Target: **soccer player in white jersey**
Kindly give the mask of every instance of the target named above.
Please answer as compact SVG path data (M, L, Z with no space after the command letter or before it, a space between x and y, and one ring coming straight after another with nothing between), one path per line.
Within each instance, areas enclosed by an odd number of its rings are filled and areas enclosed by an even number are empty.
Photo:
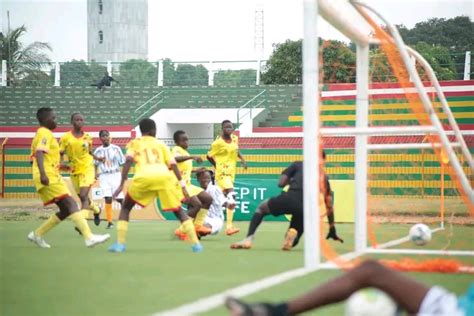
M113 228L112 216L113 218L112 207L112 196L119 186L121 181L121 173L120 166L125 163L125 158L119 146L110 143L110 133L106 130L100 130L99 135L102 145L94 151L94 155L99 158L104 158L104 160L95 160L96 174L98 175L101 189L104 195L106 216L108 223L107 229ZM116 200L121 204L123 200L123 194L121 193Z
M199 170L196 175L201 188L203 188L208 194L212 196L213 201L210 207L207 215L204 221L204 226L211 229L211 235L216 235L223 229L224 225L224 220L223 207L236 206L229 204L228 199L224 194L219 187L213 184L213 179L211 171L207 170Z

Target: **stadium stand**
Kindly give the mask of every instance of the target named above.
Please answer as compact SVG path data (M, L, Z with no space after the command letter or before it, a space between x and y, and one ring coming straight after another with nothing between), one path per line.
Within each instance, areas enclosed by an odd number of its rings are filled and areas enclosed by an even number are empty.
M261 177L276 177L289 162L301 159L302 137L285 137L285 132L301 132L301 110L302 98L301 85L276 85L272 86L207 87L190 86L174 87L117 87L101 92L91 87L68 87L0 88L0 95L3 102L0 112L0 131L34 132L37 124L34 115L39 106L51 106L58 110L60 126L58 132L67 128L71 112L85 112L88 127L94 132L103 127L129 130L133 127L131 119L135 109L160 92L164 91L159 108L214 108L239 107L265 89L265 105L269 111L268 118L253 130L261 135L270 132L284 133L279 137L263 137L241 138L241 147L248 160L250 169L244 173L239 169L239 176L254 175ZM397 194L401 188L410 188L410 195L434 195L439 189L439 166L434 156L422 150L408 150L398 155L384 154L369 156L376 169L377 164L386 166L376 171L377 176L370 180L376 182L372 189L376 194ZM36 195L32 184L29 152L30 138L19 138L4 149L2 163L4 185L0 186L5 198L30 198ZM328 173L332 179L354 179L354 137L323 138L328 154ZM325 87L323 94L323 126L354 126L354 97L324 96L335 87ZM462 91L447 93L448 101L461 129L473 131L474 127L474 93L472 89L474 81L461 84L470 86ZM408 116L403 101L392 96L382 95L371 109L373 124L401 125ZM395 142L422 142L421 136L408 136L395 139L372 137L371 143ZM474 135L470 134L464 137L470 149L474 154ZM114 142L123 147L130 138L115 138ZM191 152L195 154L205 154L203 147L192 147ZM336 88L348 90L352 87L342 85ZM454 184L447 180L446 187L451 188Z

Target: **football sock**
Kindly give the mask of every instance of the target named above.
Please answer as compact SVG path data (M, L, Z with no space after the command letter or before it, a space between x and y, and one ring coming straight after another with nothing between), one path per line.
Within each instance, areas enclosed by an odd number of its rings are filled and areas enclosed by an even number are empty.
M182 230L188 237L192 244L196 244L199 243L192 220L189 219L183 222L182 223Z
M93 211L94 214L98 214L100 213L100 209L96 203L91 200L89 200L89 206L90 204L89 209Z
M177 229L182 232L184 233L185 231L184 232L184 227L182 223Z
M50 230L55 226L61 222L59 218L58 218L56 214L54 214L39 227L34 231L35 235L40 237L47 233Z
M80 211L82 215L84 218L85 219L87 220L90 216L91 210L87 209L83 209Z
M80 231L81 232L83 237L87 240L91 238L92 237L92 233L83 215L85 210L81 210L83 211L74 212L69 216L76 226Z
M262 221L264 216L264 215L259 212L256 212L253 216L250 223L249 228L247 235L247 239L249 237L253 239L253 237L258 227Z
M233 227L233 223L234 209L232 209L226 208L226 229L232 228Z
M208 213L208 209L201 208L197 214L194 220L194 225L197 226L202 226L204 223L206 216L207 218Z
M126 240L127 230L128 232L128 227L129 221L119 220L117 226L117 242L121 244L125 244Z
M112 223L113 213L112 208L112 204L105 203L105 208L106 218L109 223Z

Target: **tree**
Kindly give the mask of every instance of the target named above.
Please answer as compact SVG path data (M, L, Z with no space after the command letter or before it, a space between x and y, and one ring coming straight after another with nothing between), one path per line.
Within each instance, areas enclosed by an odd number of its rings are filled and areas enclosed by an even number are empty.
M21 80L29 75L38 74L38 71L43 71L46 66L50 65L50 59L46 51L52 51L51 47L48 43L36 41L26 46L25 47L21 41L21 37L28 31L24 25L10 31L5 35L0 32L0 60L6 60L8 69L7 74L7 85L16 85L20 84Z
M168 86L173 85L174 81L175 83L175 78L176 74L174 65L171 59L167 58L163 60L163 82L164 86Z
M268 61L262 73L261 79L264 84L302 84L302 40L294 41L288 40L283 43L273 45L273 52Z
M431 66L436 74L438 80L455 80L457 76L456 73L456 67L454 62L451 56L448 48L438 45L431 45L424 42L418 42L414 47L427 61Z
M241 85L251 85L255 84L256 78L256 70L252 69L246 69L242 70L221 70L215 73L214 79L214 83L216 86Z
M288 40L284 43L274 45L274 50L268 61L265 69L262 75L262 81L266 84L302 84L302 40L294 41ZM343 42L333 40L325 41L320 40L320 47L322 50L322 56L324 76L324 81L332 83L341 82L353 82L355 74L355 53Z
M400 33L407 44L413 46L420 42L423 42L431 45L447 47L456 67L457 78L461 79L464 68L464 57L466 51L474 52L474 23L466 16L459 16L450 19L438 18L434 18L415 24L414 28L409 29L402 25L398 26Z
M198 65L194 66L190 64L179 64L176 69L175 77L174 80L173 85L181 86L184 85L208 85L208 72L206 68L202 65Z
M387 57L383 51L379 47L369 50L369 59L370 63L369 74L370 80L373 82L394 82L398 81L394 74L388 61Z
M106 67L99 64L95 62L88 64L83 60L72 60L72 61L61 64L60 69L60 74L61 86L81 86L93 84L100 80L104 75L105 71L107 70ZM54 68L51 72L51 76L54 81L55 75Z
M123 85L136 86L153 85L157 85L158 68L151 63L145 60L141 59L130 59L120 64L119 74L116 79Z
M356 64L356 57L354 52L350 49L348 45L342 42L333 40L329 40L327 41L323 41L320 45L322 52L323 65L324 77L323 81L331 83L340 83L355 82Z

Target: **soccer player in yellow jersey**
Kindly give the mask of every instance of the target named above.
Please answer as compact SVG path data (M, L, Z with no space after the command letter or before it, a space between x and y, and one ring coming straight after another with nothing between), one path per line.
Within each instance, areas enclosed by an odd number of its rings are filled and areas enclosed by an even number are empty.
M62 136L60 140L61 164L66 165L63 160L65 154L68 158L72 184L81 201L81 208L93 211L94 215L94 221L95 225L100 225L100 208L91 201L89 197L89 192L96 179L95 171L94 160L103 161L105 157L95 157L92 152L92 137L87 133L83 131L84 123L84 117L79 113L74 113L71 117L71 122L73 129Z
M171 152L177 162L178 168L181 173L182 178L186 183L186 188L190 196L188 200L184 201L188 206L188 210L187 214L194 219L194 224L196 231L199 235L205 235L210 234L212 230L209 228L204 226L204 221L207 215L209 208L212 203L212 197L200 187L196 186L191 183L191 176L193 171L193 161L200 163L204 162L200 156L191 156L187 150L188 146L188 137L185 131L179 130L173 134L174 141L176 145L172 148ZM187 237L181 225L175 232L176 236L183 240Z
M32 142L31 151L31 155L33 159L32 171L34 184L39 195L45 205L55 203L59 208L59 212L53 215L39 227L28 234L28 239L42 248L51 248L43 238L44 235L63 220L69 217L80 231L84 238L87 247L92 247L97 244L105 242L110 236L108 234L102 235L93 235L87 223L74 200L71 196L65 183L60 174L60 156L59 145L52 132L57 126L55 113L51 108L45 107L41 107L37 112L36 116L40 125Z
M192 244L192 252L202 252L202 247L197 237L192 220L186 215L181 206L181 199L183 195L187 200L189 197L186 187L186 183L182 178L176 162L167 146L156 138L156 123L152 120L147 118L140 121L139 126L142 136L130 142L127 146L126 161L122 170L121 184L114 194L114 198L118 196L122 191L124 183L127 178L128 172L135 161L135 173L122 205L117 226L117 242L112 245L109 249L110 252L124 252L130 212L134 205L146 206L152 202L158 196L161 206L161 210L174 212L175 216L181 221L183 230L187 235ZM181 187L181 193L179 190L179 186L175 186L177 181ZM168 170L172 169L173 173Z
M237 159L240 159L243 167L247 170L247 164L244 158L239 151L238 141L238 137L233 134L233 126L230 120L224 120L221 125L222 127L222 134L211 144L211 148L206 157L215 168L215 178L216 182L228 199L228 206L226 210L226 234L230 236L240 231L240 229L233 226L233 217L235 205L235 198L234 183L237 164Z

